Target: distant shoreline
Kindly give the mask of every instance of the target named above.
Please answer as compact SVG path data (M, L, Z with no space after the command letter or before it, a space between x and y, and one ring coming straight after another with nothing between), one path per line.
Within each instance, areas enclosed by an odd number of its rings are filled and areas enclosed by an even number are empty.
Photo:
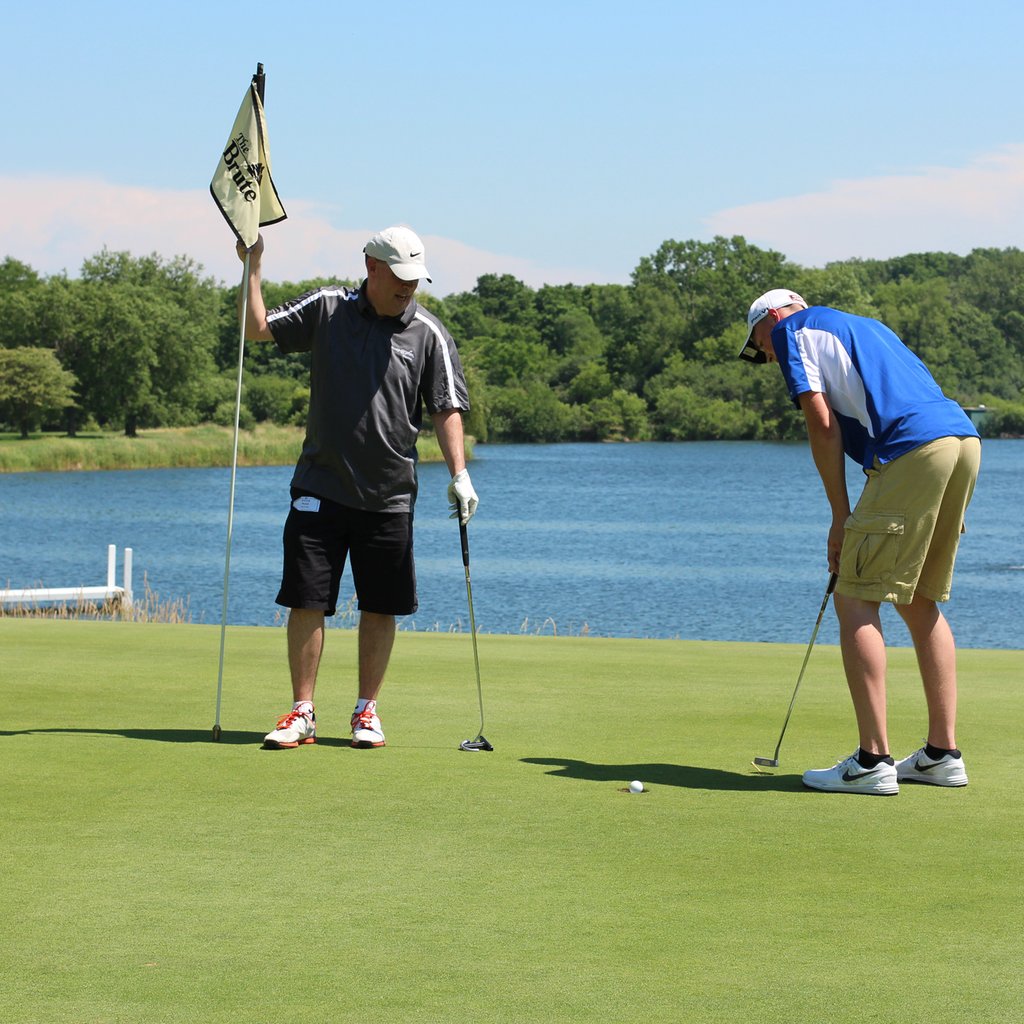
M204 423L204 426L140 430L136 438L128 438L121 433L85 432L73 437L62 434L36 434L27 439L11 434L0 434L0 473L90 471L95 470L228 467L232 464L233 428ZM253 430L239 430L238 466L294 465L301 449L305 428L259 424ZM432 434L422 434L417 445L420 461L426 463L444 461L438 445ZM467 441L467 454L471 456L472 441Z

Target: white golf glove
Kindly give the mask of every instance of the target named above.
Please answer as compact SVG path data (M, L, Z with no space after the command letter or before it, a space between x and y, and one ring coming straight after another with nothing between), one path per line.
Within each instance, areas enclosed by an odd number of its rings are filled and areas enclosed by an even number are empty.
M463 525L467 524L476 511L479 503L478 498L469 476L468 470L462 469L452 479L447 492L451 513L450 518L458 517Z

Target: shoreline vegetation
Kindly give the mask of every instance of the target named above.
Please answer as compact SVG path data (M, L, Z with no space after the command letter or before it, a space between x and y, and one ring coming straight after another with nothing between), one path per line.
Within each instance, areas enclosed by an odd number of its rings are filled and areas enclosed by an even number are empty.
M122 433L91 431L83 432L74 437L58 433L35 433L25 440L15 434L0 434L0 473L177 468L205 468L230 467L232 459L233 428L209 424L192 427L146 429L132 439ZM301 448L305 428L264 423L239 431L238 466L294 465ZM422 433L416 445L422 463L444 461L433 434ZM473 438L466 438L467 459L472 459Z

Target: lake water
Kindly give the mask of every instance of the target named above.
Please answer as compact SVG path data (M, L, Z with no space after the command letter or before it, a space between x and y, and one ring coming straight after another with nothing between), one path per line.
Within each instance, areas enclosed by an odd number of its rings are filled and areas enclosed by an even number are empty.
M484 632L786 642L806 644L828 580L824 554L829 512L806 444L712 442L679 444L477 446L471 472L482 506L469 527L473 596L478 629ZM0 584L12 587L94 585L105 582L107 543L121 548L133 547L137 592L145 578L162 601L187 600L191 621L220 624L230 473L229 469L0 475ZM1024 440L992 440L984 443L982 473L961 546L952 600L945 608L961 647L1024 648L1024 534L1021 523ZM287 508L291 467L240 468L237 475L228 618L231 624L271 625L283 620L274 602L280 575L280 535ZM421 610L400 622L403 629L431 630L468 629L468 611L457 524L447 518L445 466L424 464L421 468L415 539ZM899 618L888 608L884 619L891 643L910 642ZM838 642L832 613L823 621L819 643ZM863 477L850 462L851 495L859 493ZM339 605L353 594L347 572Z

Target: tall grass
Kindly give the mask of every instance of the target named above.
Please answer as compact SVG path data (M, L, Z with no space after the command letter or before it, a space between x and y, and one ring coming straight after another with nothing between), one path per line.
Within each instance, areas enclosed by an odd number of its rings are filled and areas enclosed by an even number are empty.
M113 433L86 433L75 437L53 434L38 434L24 440L14 434L0 434L0 472L138 469L161 468L201 468L231 466L234 428L207 424L189 428L162 428L142 431L135 439ZM238 462L240 466L292 465L301 449L304 432L300 427L259 424L254 429L239 431ZM443 461L439 447L433 435L424 434L416 445L422 462Z
M25 602L9 605L0 602L0 618L38 618L68 620L96 620L176 624L191 624L192 618L189 598L164 600L150 588L148 577L144 577L144 587L142 596L135 595L131 605L127 604L118 596L106 601L80 600L45 603Z
M35 618L69 620L144 622L172 624L192 624L190 597L163 600L146 583L143 599L136 598L129 607L118 598L100 602L88 600L55 602L46 604L30 602L8 605L0 604L0 618ZM549 617L539 624L524 618L517 635L587 638L592 635L586 622L577 627L573 624L560 631L555 621ZM459 634L469 632L469 623L459 618L445 626L439 621L422 627L414 619L399 621L398 628L401 632L426 632ZM344 606L339 606L335 615L324 620L330 629L356 630L360 621L355 597L351 597ZM287 626L288 609L277 609L272 623L276 627Z

